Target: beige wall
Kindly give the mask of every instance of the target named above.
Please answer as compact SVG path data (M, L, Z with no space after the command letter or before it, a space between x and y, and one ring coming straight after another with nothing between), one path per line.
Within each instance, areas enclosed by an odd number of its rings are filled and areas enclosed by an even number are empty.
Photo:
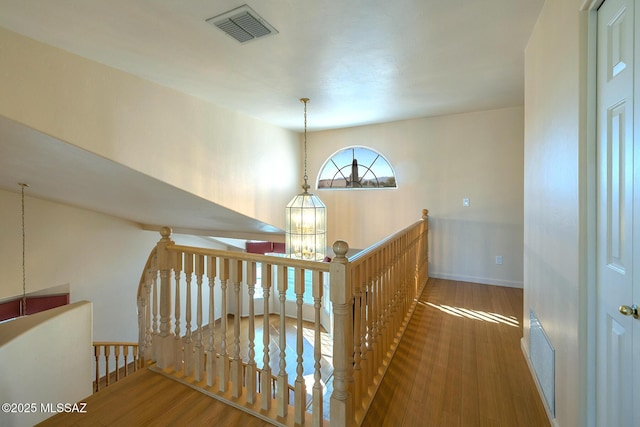
M21 410L15 413L2 411L0 415L0 425L7 427L29 427L54 415L58 404L74 404L91 395L93 378L91 304L85 301L14 320L0 325L0 383L0 403L33 404L28 411ZM85 411L92 410L86 406ZM54 407L46 407L50 403Z
M0 114L64 141L78 146L236 211L283 228L283 207L299 189L301 178L301 161L299 135L204 102L122 72L0 29L3 52L0 61ZM319 193L329 206L329 242L345 238L354 248L362 248L419 218L423 207L431 210L433 247L431 272L441 277L514 286L522 285L522 107L506 109L310 134L310 171L314 176L323 161L337 150L347 145L365 145L381 151L397 170L399 186L398 191ZM471 198L471 207L462 209L462 197ZM496 266L496 255L503 255L504 265ZM356 218L357 226L340 218Z
M201 197L272 225L284 228L283 207L298 190L300 163L300 146L298 134L205 102L123 72L26 38L0 28L0 114L60 140L80 147Z
M139 225L104 214L26 196L25 202L26 244L26 287L28 293L63 285L69 285L71 302L85 300L93 302L94 338L101 341L138 341L136 294L139 280L149 253L160 238L159 233L141 230ZM0 270L3 274L0 284L0 300L22 295L22 260L21 209L20 194L0 190ZM202 238L177 235L173 239L179 244L214 247L211 243Z
M586 366L588 357L586 334L586 323L583 316L587 286L583 272L586 264L587 224L585 220L585 209L587 197L586 160L586 140L581 123L585 100L586 14L580 12L581 0L546 1L525 52L525 114L524 249L524 318L529 320L529 310L534 309L555 350L556 426L586 425L587 404ZM525 320L523 347L529 352L529 321Z
M423 208L430 210L430 275L438 277L522 287L523 183L523 107L515 107L474 113L410 120L384 124L312 133L308 135L309 159L309 176L315 185L321 165L338 150L353 145L367 146L382 153L395 169L398 185L397 190L314 190L328 208L328 244L339 239L347 241L351 247L363 248L419 219ZM503 265L495 265L496 255L503 256ZM462 207L464 197L470 198L470 207Z
M110 340L137 341L136 291L138 282L148 255L159 236L155 233L141 230L138 225L106 215L29 197L25 197L26 246L26 283L27 293L62 285L69 285L71 302L86 300L94 302L94 336L96 340ZM0 191L0 233L3 237L0 247L0 268L3 272L3 279L0 283L0 299L22 295L20 194Z

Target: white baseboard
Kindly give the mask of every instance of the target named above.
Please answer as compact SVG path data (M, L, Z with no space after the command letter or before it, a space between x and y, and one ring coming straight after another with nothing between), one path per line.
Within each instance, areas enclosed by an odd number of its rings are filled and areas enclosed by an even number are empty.
M523 288L523 282L519 281L512 281L480 277L468 276L434 272L430 271L429 273L429 277L451 280L468 282L492 285L502 286L516 288Z

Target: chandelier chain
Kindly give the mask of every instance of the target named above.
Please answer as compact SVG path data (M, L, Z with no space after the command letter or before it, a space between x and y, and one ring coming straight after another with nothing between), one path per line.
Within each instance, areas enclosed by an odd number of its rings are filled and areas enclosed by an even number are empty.
M25 263L26 243L25 220L25 208L24 201L25 197L24 195L25 187L28 187L28 184L22 183L18 183L21 187L21 212L22 234L22 288L22 300L20 310L21 311L20 315L23 316L27 314L26 283L26 268Z
M303 187L306 193L309 187L308 185L307 164L307 104L310 100L307 98L302 98L301 100L304 104L304 178L303 176L304 181L304 185Z

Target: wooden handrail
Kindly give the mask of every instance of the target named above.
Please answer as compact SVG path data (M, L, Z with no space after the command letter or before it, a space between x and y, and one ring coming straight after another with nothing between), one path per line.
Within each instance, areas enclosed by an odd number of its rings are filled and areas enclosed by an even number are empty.
M350 263L357 265L373 253L383 248L383 247L406 233L407 227L394 233L373 244L365 249L358 252L349 258ZM428 218L428 210L423 208L422 214L422 218L407 228L416 227L423 224Z
M219 258L232 259L244 261L250 261L260 263L267 263L276 266L282 266L320 271L325 272L329 272L329 263L296 259L285 257L234 251L230 251L170 244L165 247L169 251L177 253L189 253Z
M124 378L129 375L130 371L136 371L143 366L143 360L140 356L138 343L132 342L93 341L95 364L95 372L94 391L98 392L103 384L105 387L109 386L112 377L115 383L120 380L121 374ZM102 359L104 362L105 374L102 378L100 375L100 363ZM115 368L113 372L109 369L112 359L115 363Z

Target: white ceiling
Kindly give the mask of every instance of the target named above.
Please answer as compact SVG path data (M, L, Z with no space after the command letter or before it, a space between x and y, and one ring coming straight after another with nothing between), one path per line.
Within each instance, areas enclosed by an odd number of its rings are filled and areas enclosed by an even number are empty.
M302 130L302 106L297 99L310 97L308 126L310 131L521 105L523 101L524 48L544 0L322 0L54 0L1 0L0 5L0 26L68 51L285 128ZM32 194L113 214L145 224L174 224L183 228L269 230L265 224L260 224L144 176L129 176L128 182L135 182L130 194L118 196L122 189L116 176L123 173L122 166L77 151L60 141L55 141L55 163L43 146L47 137L32 131L15 129L18 124L5 120L0 123L0 144L6 145L0 159L0 188L19 192L18 179L30 181ZM204 20L246 3L278 30L278 34L241 44ZM169 212L167 218L144 217L147 205L159 202L133 189L160 186L167 194L193 204L194 212L208 212L178 221L179 212ZM91 185L86 183L86 176L71 172L65 162L80 156L88 167L104 169ZM23 144L7 143L8 138L25 138L31 148L16 149ZM130 212L114 211L111 205L127 200ZM28 164L48 163L48 175ZM105 202L95 189L113 196ZM228 218L218 224L205 217Z

